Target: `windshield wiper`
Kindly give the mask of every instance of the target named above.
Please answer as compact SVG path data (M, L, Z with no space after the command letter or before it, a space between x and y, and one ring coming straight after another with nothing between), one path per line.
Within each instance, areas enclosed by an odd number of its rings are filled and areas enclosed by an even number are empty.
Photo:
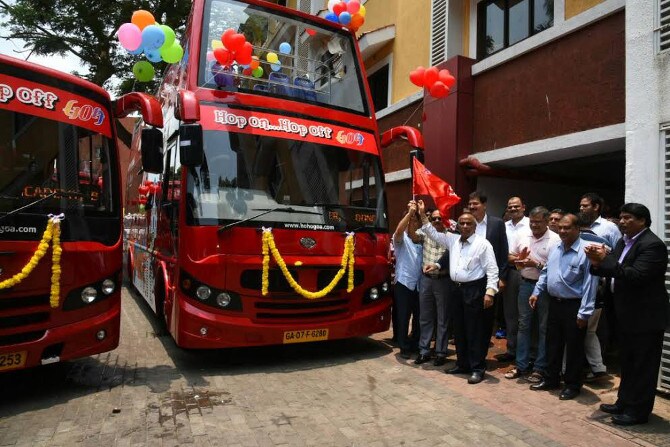
M52 197L58 193L54 192L44 197L38 199L24 206L17 209L11 211L4 215L0 216L0 220L1 220L7 217L18 213L43 201ZM4 197L2 198L6 198L8 197Z
M229 228L240 224L246 222L253 220L270 213L275 212L282 212L296 214L301 214L322 215L322 213L315 212L311 211L301 210L290 207L284 207L282 206L269 209L252 209L258 211L263 211L263 212L245 219L234 222L230 224L219 227L218 231L221 232Z

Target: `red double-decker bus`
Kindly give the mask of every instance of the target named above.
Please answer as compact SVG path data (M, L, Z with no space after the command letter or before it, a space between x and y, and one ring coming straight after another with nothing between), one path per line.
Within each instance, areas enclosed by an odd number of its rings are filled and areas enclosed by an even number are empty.
M122 268L122 212L119 159L113 116L123 116L133 110L141 111L147 124L163 126L159 102L149 96L135 93L122 98L114 111L108 94L102 88L73 76L0 54L0 372L77 358L114 349L119 341L121 272Z
M379 136L371 99L354 33L341 26L294 10L257 0L194 0L183 43L187 53L181 63L170 67L159 91L165 119L163 160L151 172L128 182L129 239L128 264L132 282L167 327L179 346L189 348L235 347L315 341L367 335L387 330L390 322L390 271L387 257L389 241ZM210 57L229 28L242 35L252 46L263 72L235 64L223 67ZM139 134L133 146L135 160L155 158L141 149Z

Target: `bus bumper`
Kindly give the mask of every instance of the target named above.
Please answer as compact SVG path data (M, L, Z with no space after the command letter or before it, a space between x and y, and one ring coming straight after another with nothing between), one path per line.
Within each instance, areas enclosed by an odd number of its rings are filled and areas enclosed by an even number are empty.
M367 305L352 314L348 318L332 321L309 323L283 323L267 324L257 323L246 317L234 317L207 312L190 304L185 300L179 300L177 332L175 338L178 346L193 349L206 349L285 344L292 343L341 339L370 335L388 330L391 321L390 298L385 298L376 303Z
M120 302L118 302L105 312L82 321L47 329L42 337L37 340L24 343L20 343L0 347L0 359L4 360L5 366L0 365L0 372L27 368L79 358L116 349L119 343L120 311ZM7 364L13 363L12 353L15 359L17 355L25 355L25 363L21 366ZM99 341L97 334L104 330L106 336Z

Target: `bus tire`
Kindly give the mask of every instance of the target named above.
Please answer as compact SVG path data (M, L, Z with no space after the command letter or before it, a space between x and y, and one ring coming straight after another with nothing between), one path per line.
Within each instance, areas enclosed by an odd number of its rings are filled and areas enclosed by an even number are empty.
M165 283L162 270L158 269L155 276L154 295L155 299L156 315L158 319L162 329L169 331L169 327L167 318L165 312L165 298L166 290Z

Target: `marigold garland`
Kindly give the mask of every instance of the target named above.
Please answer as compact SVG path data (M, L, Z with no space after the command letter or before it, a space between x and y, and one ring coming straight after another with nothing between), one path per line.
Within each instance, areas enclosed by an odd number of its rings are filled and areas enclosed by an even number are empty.
M328 285L321 290L316 292L312 292L304 289L297 283L289 271L284 260L276 247L273 235L270 228L263 228L262 251L263 256L262 285L262 295L268 294L269 280L269 274L270 252L279 267L287 281L296 292L302 296L309 299L316 299L321 298L331 292L335 286L345 274L348 268L348 275L347 292L352 292L354 285L354 266L355 262L354 251L354 237L353 233L348 233L345 242L341 262L341 267Z
M60 261L62 253L62 249L60 245L60 225L63 215L56 216L49 215L49 220L38 247L29 261L20 272L0 283L0 290L13 287L21 282L32 273L46 253L49 247L49 243L52 242L52 270L50 296L50 304L52 308L58 307L60 294L60 276L61 272Z

